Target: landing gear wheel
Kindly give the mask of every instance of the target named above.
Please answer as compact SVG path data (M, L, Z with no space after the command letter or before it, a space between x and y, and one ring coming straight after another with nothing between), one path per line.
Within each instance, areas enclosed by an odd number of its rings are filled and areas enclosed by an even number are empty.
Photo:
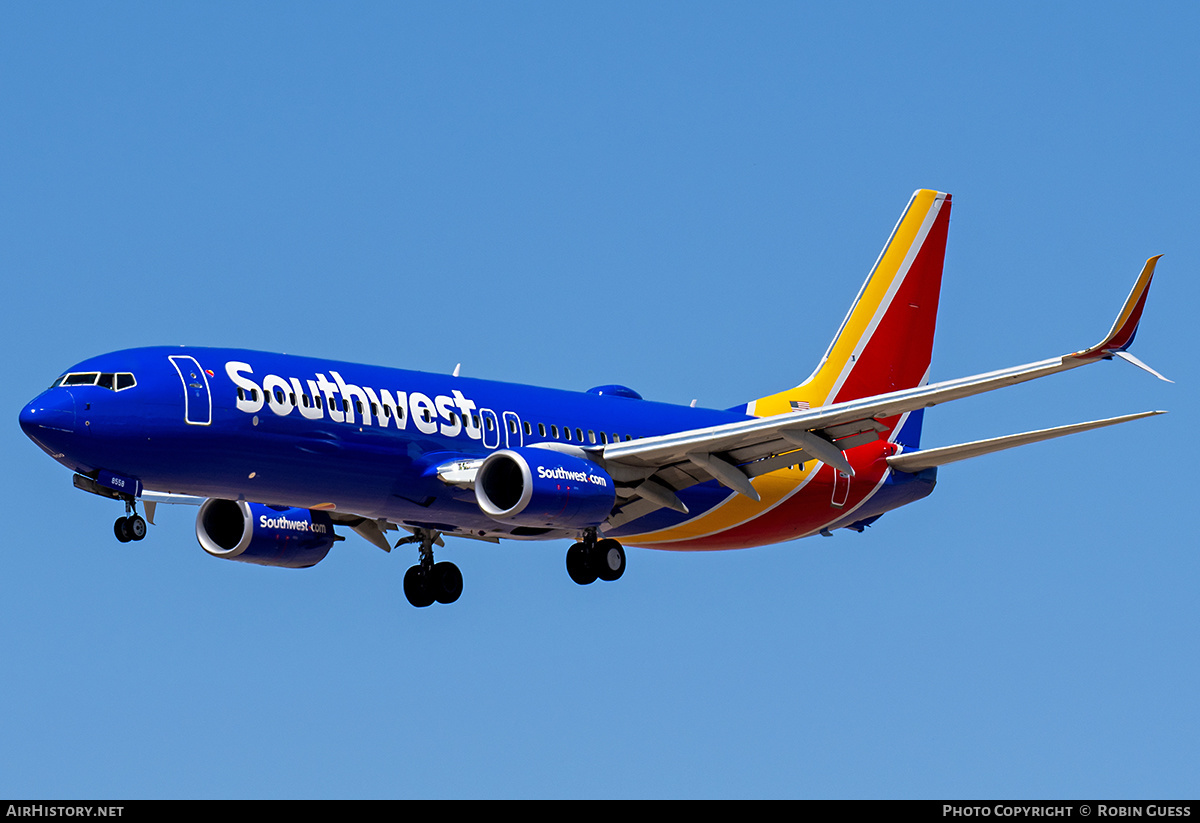
M404 577L403 586L406 597L413 606L420 608L428 607L434 602L449 604L459 599L463 589L463 575L455 564L448 562L434 563L433 545L442 545L440 533L431 529L412 529L413 535L397 540L396 547L411 543L420 543L418 564L409 568Z
M626 558L623 548L618 541L611 539L604 539L597 542L593 548L591 554L592 565L598 578L609 582L617 580L623 575L626 564Z
M448 562L441 562L433 565L432 574L426 581L431 584L429 588L432 592L435 600L439 603L448 604L455 602L461 595L463 587L463 577L460 570L455 564Z
M124 529L130 539L135 541L139 541L145 538L147 532L147 528L145 520L137 514L125 519L125 524Z
M432 605L435 599L428 582L427 576L420 565L416 565L409 568L404 576L403 585L405 596L414 607L423 608Z
M127 518L121 517L114 522L114 533L119 542L125 543L130 542L133 538L127 530Z
M598 576L591 562L586 544L578 542L571 546L566 555L566 565L568 573L572 580L580 585L587 585L595 581Z

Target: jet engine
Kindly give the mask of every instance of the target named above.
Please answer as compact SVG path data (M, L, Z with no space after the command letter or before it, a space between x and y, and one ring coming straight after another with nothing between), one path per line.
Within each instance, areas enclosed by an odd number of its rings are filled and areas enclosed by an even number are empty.
M319 511L220 499L208 499L201 505L196 522L197 539L204 550L211 555L220 558L269 566L293 568L308 568L323 560L337 538L329 514Z
M486 458L477 472L475 487L477 503L483 512L497 521L525 526L576 529L598 526L610 515L616 496L614 480L602 469L588 460L548 449L519 448L496 451Z

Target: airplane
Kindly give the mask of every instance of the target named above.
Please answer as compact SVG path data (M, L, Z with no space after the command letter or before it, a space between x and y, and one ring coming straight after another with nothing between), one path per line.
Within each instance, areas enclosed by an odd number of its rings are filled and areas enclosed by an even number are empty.
M140 348L95 356L69 368L20 412L20 426L31 440L72 473L75 487L125 503L113 533L122 542L143 540L159 503L199 505L195 533L204 551L221 559L300 569L322 561L347 528L385 551L411 543L418 560L403 576L404 595L416 608L457 601L464 586L458 566L433 560L446 535L483 541L573 539L566 553L567 573L579 585L620 579L626 568L625 546L688 552L745 548L848 529L859 533L890 511L931 494L939 465L1162 413L1149 411L937 448L920 447L924 409L1116 357L1167 380L1128 352L1139 324L1159 256L1147 260L1108 334L1099 343L1059 357L949 381L928 383L951 203L949 193L915 191L825 354L809 378L788 389L725 410L653 402L621 384L574 392L446 375L235 349L179 347Z

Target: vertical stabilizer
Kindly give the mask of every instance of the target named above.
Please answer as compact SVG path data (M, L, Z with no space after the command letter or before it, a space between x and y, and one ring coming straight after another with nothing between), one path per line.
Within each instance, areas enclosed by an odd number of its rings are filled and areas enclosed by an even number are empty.
M917 190L910 201L820 364L810 377L801 385L749 403L748 412L758 416L767 416L919 386L928 380L952 196L932 190Z

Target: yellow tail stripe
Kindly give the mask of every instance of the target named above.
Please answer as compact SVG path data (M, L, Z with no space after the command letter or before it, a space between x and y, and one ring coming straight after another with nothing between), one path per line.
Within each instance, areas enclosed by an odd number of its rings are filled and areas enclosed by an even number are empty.
M878 316L885 310L897 278L903 271L931 211L939 201L939 191L919 190L914 194L826 356L813 374L801 385L755 401L750 410L752 414L762 417L789 412L791 401L807 401L813 408L827 403L840 384L848 364ZM785 469L755 478L752 482L761 499L758 503L742 495L733 495L727 502L672 528L622 538L629 544L645 544L689 539L716 533L745 522L773 508L797 490L817 464L810 460L808 472L801 468Z

